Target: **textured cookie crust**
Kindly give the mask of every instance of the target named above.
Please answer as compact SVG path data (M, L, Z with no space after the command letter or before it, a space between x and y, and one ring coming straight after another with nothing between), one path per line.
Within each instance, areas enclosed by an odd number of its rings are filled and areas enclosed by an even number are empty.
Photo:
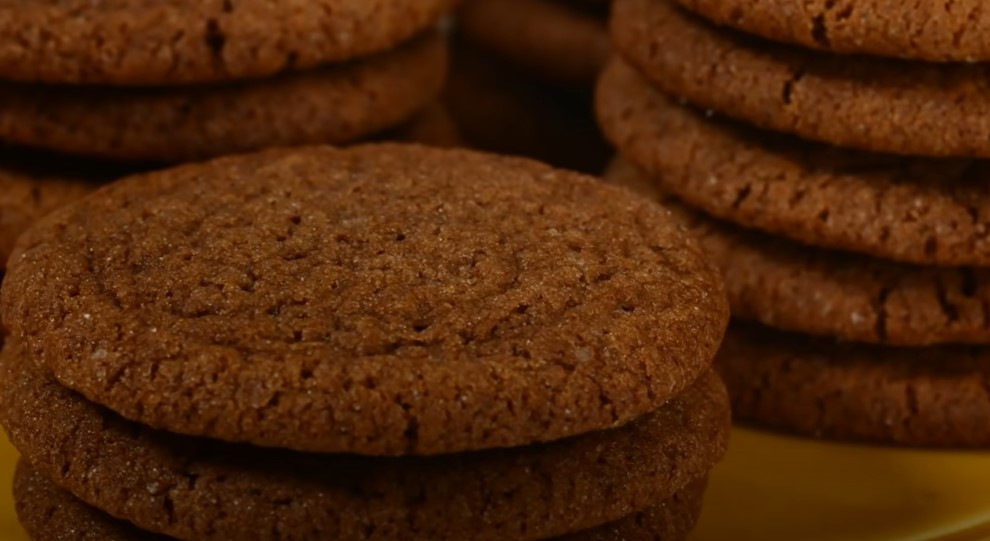
M986 11L984 0L930 0L907 3L901 0L676 0L682 5L721 25L726 25L774 40L844 54L860 54L932 61L990 61L990 11Z
M923 264L990 266L990 170L985 162L970 160L913 159L845 150L754 129L704 115L688 106L679 105L651 87L631 66L616 58L603 75L598 88L597 109L602 128L624 156L658 181L664 190L711 215L808 244L853 251L894 260Z
M620 519L671 497L675 492L705 475L725 452L729 428L729 401L723 385L712 372L656 413L625 427L540 446L429 458L365 458L342 455L313 455L235 445L156 432L122 419L61 386L9 346L0 360L5 387L0 392L2 421L11 441L35 468L88 503L146 529L185 539L208 540L352 539L531 540L580 531Z
M31 82L161 86L258 78L352 59L387 50L433 24L447 10L457 2L451 0L213 0L4 0L0 5L0 78Z
M790 432L811 436L916 446L945 447L985 447L990 445L990 350L983 348L936 348L906 349L836 343L777 332L754 326L732 324L716 363L730 390L735 419Z
M17 515L33 541L168 541L172 538L140 530L80 501L70 493L59 488L21 460L16 469L14 483L14 495ZM586 532L558 537L555 541L678 541L685 538L693 528L700 514L706 481L702 480L693 483L662 504L628 518Z
M466 40L473 42L511 64L523 68L538 78L564 84L586 87L592 84L608 57L610 47L605 22L597 17L561 2L546 0L467 0L458 13L459 30Z
M155 89L76 88L0 83L0 139L55 151L122 160L142 160L168 162L188 161L279 146L349 143L404 122L437 96L447 76L447 49L445 40L433 32L399 48L375 57L304 73L279 76L269 80L210 86Z
M584 91L575 92L541 81L464 41L458 41L453 46L451 72L443 97L467 143L478 149L503 154L529 157L555 166L599 175L613 153L594 120L590 97Z
M880 152L933 157L990 157L990 67L986 64L930 64L887 59L842 56L783 46L714 26L677 7L672 0L616 0L610 29L615 47L657 86L672 95L684 98L702 108L708 108L762 127L840 146Z
M11 260L3 293L3 322L64 384L134 420L176 432L301 450L371 454L431 454L530 444L621 425L665 403L697 378L712 360L729 315L719 275L679 225L653 203L592 179L521 159L403 145L367 145L341 151L325 146L232 157L126 179L47 218L23 237Z
M611 181L663 202L700 240L707 254L723 271L733 314L737 318L756 321L780 329L863 342L911 346L959 343L990 344L990 269L912 266L863 256L806 247L786 240L722 223L690 210L662 192L656 183L629 166L621 163L609 169L606 177Z
M37 220L63 205L76 200L95 188L96 184L79 179L38 176L20 169L0 165L0 276L5 268L7 260L18 237Z

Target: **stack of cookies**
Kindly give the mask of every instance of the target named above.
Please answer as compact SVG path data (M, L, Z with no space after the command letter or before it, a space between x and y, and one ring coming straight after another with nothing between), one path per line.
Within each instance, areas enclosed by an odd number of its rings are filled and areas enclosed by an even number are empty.
M0 155L0 275L8 257L10 244L31 220L113 178L107 170L135 172L156 164L180 162L278 146L313 143L344 144L399 127L400 131L383 134L387 138L413 138L449 145L454 135L434 103L447 75L446 43L433 27L455 0L322 0L285 5L281 2L174 0L166 2L20 2L0 8L0 32L5 44L0 50L0 143L6 146ZM66 159L65 154L126 164L114 167ZM26 147L52 152L38 156Z
M119 181L43 218L19 240L2 293L2 316L12 335L0 358L0 421L23 457L15 487L19 516L34 540L287 540L539 540L683 539L697 518L708 472L724 454L729 426L729 398L711 366L729 315L718 273L672 215L647 200L589 178L524 160L469 152L387 145L266 151L149 173Z
M455 117L467 142L479 148L502 153L529 156L555 165L599 174L611 154L594 122L589 91L608 56L609 44L606 28L606 19L609 2L605 0L466 0L459 11L451 77L445 100Z
M990 446L990 270L990 164L990 105L986 64L990 51L983 30L990 22L968 4L855 2L799 2L784 0L616 0L610 31L619 54L600 79L597 100L599 120L610 139L635 170L620 165L614 176L676 206L725 273L733 314L739 322L730 330L719 360L739 419L807 435L921 446Z

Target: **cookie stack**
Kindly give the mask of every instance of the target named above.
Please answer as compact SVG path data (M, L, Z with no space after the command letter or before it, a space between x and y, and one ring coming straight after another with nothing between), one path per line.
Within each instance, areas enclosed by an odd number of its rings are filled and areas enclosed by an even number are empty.
M697 519L707 474L724 453L729 425L728 394L710 367L729 317L719 275L670 214L644 199L583 176L520 159L404 145L368 145L342 150L322 146L229 157L125 179L47 216L19 240L2 293L2 316L12 335L0 358L0 421L24 458L15 487L20 519L36 541L86 539L279 540L290 539L569 540L682 539Z
M326 0L295 2L173 0L166 2L20 2L0 8L0 132L0 143L11 146L0 154L0 275L15 237L32 219L112 178L104 170L136 172L155 164L188 161L277 146L313 143L347 144L417 120L415 125L385 136L426 138L427 142L449 144L452 136L435 105L419 113L438 96L447 71L446 44L432 27L455 0ZM64 154L129 164L118 168L70 160ZM55 153L36 157L26 147Z
M574 0L467 0L459 10L451 76L445 98L467 141L474 146L496 152L533 157L558 166L597 173L603 169L610 153L596 126L591 109L590 90L608 55L609 43L605 23L609 2L603 0L579 2Z
M990 51L979 29L990 23L985 17L934 3L883 4L876 2L800 4L787 0L681 0L617 0L613 15L611 34L621 57L612 61L600 81L597 102L600 123L623 156L641 171L615 174L663 199L672 196L695 210L680 209L724 272L734 316L741 322L730 331L718 362L732 394L737 418L801 434L918 446L990 446L990 349L990 163L990 122L986 64L968 61L990 59Z

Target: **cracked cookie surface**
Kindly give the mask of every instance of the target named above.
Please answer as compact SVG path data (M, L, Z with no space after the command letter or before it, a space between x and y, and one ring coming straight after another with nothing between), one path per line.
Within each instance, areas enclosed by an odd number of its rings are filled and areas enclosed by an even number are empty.
M734 417L739 421L810 436L911 446L981 448L990 444L990 349L969 347L901 348L847 344L778 332L755 326L732 323L716 362L717 368L724 378L732 396Z
M990 64L942 64L853 56L842 56L780 45L716 26L678 7L672 0L616 0L610 29L615 48L656 86L671 95L683 98L703 109L711 109L753 125L843 147L905 155L941 157L990 157Z
M301 450L387 455L440 453L531 444L621 425L666 403L709 367L729 315L720 278L678 223L651 202L588 177L520 159L404 145L370 145L343 150L321 147L231 157L130 178L49 216L23 236L12 258L2 296L3 324L64 384L129 418L171 431Z
M428 458L392 458L305 454L230 444L158 432L122 419L58 384L11 343L0 358L2 422L13 443L39 472L88 503L149 530L185 539L266 541L325 538L369 541L407 539L502 541L539 539L594 528L658 504L706 474L725 453L730 423L728 397L720 380L710 371L658 411L624 427L539 446Z
M611 167L606 176L609 181L629 188L667 206L698 238L707 255L723 271L733 316L785 330L861 342L908 346L960 343L973 344L990 344L990 269L966 267L939 267L902 264L871 257L810 247L715 220L690 209L660 189L657 183L624 162L618 162Z
M887 259L920 264L951 266L990 266L990 167L984 161L912 158L865 153L801 141L789 136L760 131L680 105L652 88L633 68L615 58L601 79L596 100L600 125L624 157L641 168L666 191L713 216L811 245L858 252Z
M0 139L59 152L120 160L180 162L282 146L350 143L403 123L438 96L447 76L447 40L433 31L396 49L371 57L303 73L285 74L267 80L206 86L142 89L99 87L66 87L0 82Z
M0 51L0 77L27 82L156 86L227 81L263 77L350 60L389 49L430 26L456 3L452 0L9 0L0 1L0 33L5 45Z
M900 0L676 0L682 5L714 22L774 40L844 54L857 54L934 61L978 62L990 60L990 13L983 0L927 0L916 2L905 2Z

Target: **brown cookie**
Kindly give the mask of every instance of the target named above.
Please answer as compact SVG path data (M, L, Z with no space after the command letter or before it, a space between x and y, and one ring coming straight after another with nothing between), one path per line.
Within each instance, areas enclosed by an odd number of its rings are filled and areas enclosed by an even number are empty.
M468 145L479 149L510 155L526 156L555 166L598 175L604 168L612 153L595 123L590 98L585 92L577 93L535 80L532 76L503 62L467 43L458 40L453 47L451 72L443 97Z
M76 200L95 188L95 184L79 179L38 176L20 169L0 166L0 277L5 267L9 256L18 237L37 220L63 205Z
M684 98L702 108L708 108L762 127L840 146L900 154L942 157L990 157L990 67L985 64L933 64L887 59L842 56L783 46L712 25L676 6L672 0L616 0L610 29L615 47L657 86L669 94Z
M0 83L0 139L55 151L121 160L187 161L272 147L318 143L337 144L352 142L404 122L437 96L446 77L447 59L446 42L435 32L397 49L369 59L299 74L285 75L268 80L213 86L149 89L78 88Z
M128 523L117 519L80 501L70 493L57 487L42 475L33 470L22 460L17 467L14 480L14 498L18 516L33 541L170 541L172 538L140 530ZM620 521L585 532L557 537L557 541L676 541L684 539L694 526L700 513L706 481L702 480L693 483L662 504Z
M597 99L599 118L604 131L626 158L648 173L668 192L713 216L813 245L855 251L879 257L921 264L990 266L990 169L985 161L914 159L844 150L750 128L706 115L687 106L679 105L651 87L635 70L616 58L601 77Z
M278 2L263 0L172 0L135 2L128 0L39 0L27 2L9 2L0 9L0 35L5 45L0 51L0 78L32 82L159 86L256 78L343 61L387 50L430 26L456 3L452 0L322 0Z
M660 190L658 184L626 164L610 168L606 176L609 180L661 201L677 215L699 239L708 256L723 270L733 315L741 319L757 321L775 328L854 341L907 346L917 346L952 343L990 344L990 269L926 267L895 263L875 258L802 246L790 241L722 223L690 210Z
M983 348L895 348L846 344L777 332L755 326L734 324L728 333L716 363L731 392L735 419L777 429L811 436L916 446L947 447L990 447L990 350Z
M607 58L609 50L609 39L604 20L566 3L547 0L466 0L458 13L459 30L466 40L476 44L510 64L524 69L539 79L570 85L586 87L592 84Z
M368 454L432 454L531 444L621 425L666 403L707 369L718 346L728 313L719 275L677 223L650 202L587 177L522 159L406 145L370 145L341 150L325 147L274 151L216 160L126 179L48 217L21 238L3 290L3 322L63 383L130 418L176 432L301 450Z
M656 413L620 429L600 432L539 446L428 458L388 458L306 454L229 444L153 431L122 419L56 383L11 343L0 358L2 421L12 443L37 470L88 503L149 530L185 539L220 540L340 539L533 540L584 530L617 520L672 497L677 491L705 475L725 452L730 422L728 397L720 380L711 372Z
M953 61L970 62L990 60L990 16L982 0L905 2L901 0L815 0L811 1L787 0L677 0L680 4L721 25L725 25L775 40L843 54L861 54L933 61Z

